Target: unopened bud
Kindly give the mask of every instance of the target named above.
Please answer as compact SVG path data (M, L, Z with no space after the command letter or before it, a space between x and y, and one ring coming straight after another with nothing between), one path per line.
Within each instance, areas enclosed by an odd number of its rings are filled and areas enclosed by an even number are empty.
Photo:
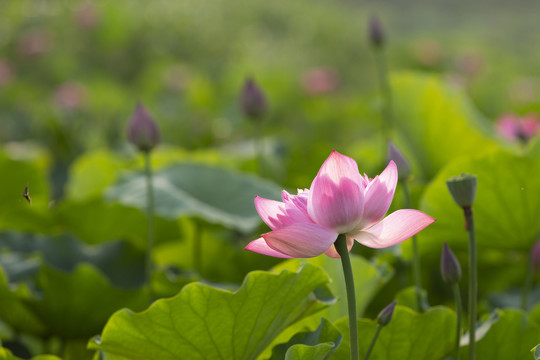
M384 30L382 24L377 16L372 15L369 22L369 26L368 30L369 34L369 40L371 44L374 48L379 48L383 46L385 41L385 35Z
M531 255L533 270L538 273L540 273L540 239L536 241L531 250Z
M447 186L454 200L460 207L465 208L470 208L473 204L476 192L477 184L477 180L476 176L468 174L462 174L459 176L453 177L446 181Z
M258 119L262 117L266 112L267 106L266 98L262 91L254 81L252 78L248 78L245 83L240 95L240 106L245 115L253 119Z
M127 137L130 142L137 147L140 151L147 152L151 151L160 141L160 134L158 126L154 119L142 104L138 103L134 112L127 126Z
M392 142L389 142L388 145L387 161L393 160L397 167L398 171L398 177L399 181L407 179L410 175L412 171L408 162L400 151L394 146Z
M448 243L444 243L441 256L441 274L444 281L451 284L457 283L461 279L462 273L461 267L459 262L455 255L447 244Z
M382 326L385 326L389 324L392 318L395 307L397 302L395 301L388 305L382 310L381 311L378 316L377 319L378 324Z

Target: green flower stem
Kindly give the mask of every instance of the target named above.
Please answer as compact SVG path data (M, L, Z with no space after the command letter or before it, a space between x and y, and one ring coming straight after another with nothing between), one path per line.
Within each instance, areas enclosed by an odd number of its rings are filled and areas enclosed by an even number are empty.
M533 286L533 271L534 273L533 264L533 258L532 251L529 256L528 255L526 277L524 287L522 294L521 303L521 308L525 311L527 311L529 299L529 295Z
M146 191L147 193L147 211L148 231L147 235L148 239L148 244L146 256L146 284L148 291L150 299L152 298L151 284L152 270L152 254L154 239L154 197L152 179L151 156L150 151L144 152L145 164Z
M359 358L358 336L357 323L356 302L355 295L353 274L347 244L346 235L340 234L334 244L337 251L341 258L342 266L346 285L349 319L350 341L350 348L351 360L358 360Z
M263 132L264 130L264 125L263 116L254 119L253 132L254 130L253 138L255 150L256 164L257 168L257 172L259 176L264 177L264 144L263 142L264 138Z
M454 300L456 305L456 309L457 323L456 330L455 351L455 360L459 360L459 353L461 333L462 311L462 305L460 289L458 283L454 283L452 285L452 289L454 296Z
M475 340L477 308L478 289L477 280L477 253L475 236L475 232L473 212L471 206L463 207L465 218L465 226L469 233L469 309L469 356L468 360L475 360Z
M424 304L422 292L421 281L420 259L417 242L416 235L412 235L413 255L413 271L415 286L415 291L418 309L420 311L424 311ZM407 180L399 180L402 187L405 198L405 208L411 208L411 204L410 193L407 184Z
M387 140L391 138L390 134L393 124L392 96L391 88L390 86L386 61L385 55L383 49L375 49L376 65L378 77L381 93L383 100L382 108L383 126L383 132Z
M364 358L364 360L368 360L376 342L378 338L380 332L383 327L384 326L380 324L379 323L375 333L373 337L370 345L366 354Z
M198 219L194 219L193 248L193 264L196 271L200 274L202 274L202 239L203 227L201 221Z

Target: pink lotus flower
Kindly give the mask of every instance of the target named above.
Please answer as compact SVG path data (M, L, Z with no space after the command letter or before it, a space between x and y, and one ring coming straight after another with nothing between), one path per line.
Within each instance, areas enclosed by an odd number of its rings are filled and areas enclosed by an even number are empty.
M535 114L529 114L523 117L511 114L507 114L502 116L497 120L496 125L497 131L504 137L509 140L518 140L527 141L540 133L540 120Z
M339 234L346 234L349 252L355 241L372 248L385 248L401 242L411 237L436 220L417 210L407 209L395 211L383 219L392 201L398 179L397 167L392 160L381 174L372 179L360 174L356 162L351 158L333 151L321 168L312 183L310 189L299 190L297 195L292 195L285 191L282 192L282 202L256 197L255 206L262 219L272 230L246 245L246 250L270 256L284 258L301 258L314 257L324 253L330 257L339 258L334 244Z

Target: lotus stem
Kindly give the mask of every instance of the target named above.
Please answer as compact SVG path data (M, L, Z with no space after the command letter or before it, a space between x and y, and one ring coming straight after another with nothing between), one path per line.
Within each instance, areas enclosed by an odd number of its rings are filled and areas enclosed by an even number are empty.
M378 338L380 332L383 327L383 325L379 324L373 337L367 352L364 358L364 360L368 360L376 342Z
M148 223L147 238L148 240L146 258L146 284L148 291L150 299L152 298L151 281L153 264L152 263L152 254L154 239L154 197L152 179L151 156L150 151L144 151L145 167L146 190L147 196L147 219Z
M351 360L359 360L358 332L357 327L357 316L354 283L352 268L350 260L346 237L344 234L340 234L334 244L337 251L341 258L346 287L349 319L350 341L350 356Z
M381 94L383 101L382 105L383 131L387 140L391 138L390 134L393 124L392 95L388 74L385 55L382 48L378 48L374 51L376 59L376 65L379 83Z
M521 308L525 311L527 311L529 300L529 295L533 286L533 274L534 270L533 265L533 257L534 255L532 251L531 252L528 257L527 262L527 269L525 282L522 294L521 303Z
M452 284L452 289L456 306L456 310L457 322L456 329L455 352L455 360L459 360L460 356L459 353L461 333L462 311L462 303L460 290L459 285L456 281L456 283Z
M415 285L415 291L418 309L421 313L424 309L424 305L422 293L421 280L421 268L416 235L413 235L411 241L412 239L413 253L413 273ZM410 193L407 184L407 180L401 180L400 182L404 193L405 199L405 204L406 208L411 208L411 204Z
M475 230L473 212L471 206L463 206L465 218L465 226L469 233L469 356L469 360L475 360L476 322L478 290L477 277L477 253L475 235Z
M194 267L197 272L202 275L202 240L203 228L200 219L194 219L193 247L193 261Z

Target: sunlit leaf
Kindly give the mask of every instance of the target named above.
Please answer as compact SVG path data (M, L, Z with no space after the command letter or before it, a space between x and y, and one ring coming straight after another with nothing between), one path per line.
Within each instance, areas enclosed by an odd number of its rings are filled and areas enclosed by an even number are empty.
M248 274L241 288L234 293L217 289L201 283L187 284L178 295L170 299L158 300L146 311L138 314L125 309L117 312L110 319L103 331L101 338L90 343L91 348L104 350L113 359L223 359L255 359L272 341L279 333L293 323L326 307L329 303L320 301L317 295L321 289L325 290L329 280L326 274L319 268L307 264L297 273L284 271L279 274L257 271ZM332 297L324 301L334 301Z
M516 309L505 309L503 310L496 310L497 320L491 326L483 338L477 341L476 349L477 359L504 360L510 359L521 360L531 360L531 354L530 349L534 347L540 340L540 325L530 322L526 314L522 310ZM463 355L467 353L469 347L462 347L462 351Z
M281 359L292 360L321 360L330 359L341 342L342 336L336 328L326 319L322 318L321 323L315 331L309 332L302 332L295 335L286 343L280 344L273 348L271 360L277 360Z
M478 179L477 193L473 208L478 248L491 248L528 251L536 239L540 230L540 167L538 167L538 159L498 151L485 155L453 161L444 168L427 188L421 203L421 209L438 220L420 234L422 251L436 246L436 251L440 252L441 241L446 241L452 246L464 248L468 241L468 235L464 228L464 220L463 211L453 201L448 191L445 181L451 177L464 173L470 173L476 175Z
M153 179L155 199L155 212L161 216L174 219L183 216L196 216L209 222L219 224L245 232L252 231L261 221L255 209L253 202L256 195L268 198L276 199L280 198L280 189L268 181L249 175L234 172L220 168L205 165L184 163L173 165L161 171L156 172ZM143 174L136 174L122 180L107 191L108 199L127 205L146 209L146 182Z
M357 255L351 254L350 258L354 275L356 294L357 311L360 317L369 303L377 292L393 275L393 270L387 265L376 265ZM308 263L322 267L325 271L332 279L330 286L333 293L340 299L337 304L327 309L327 315L330 320L335 320L348 315L347 303L345 299L347 298L346 290L341 261L324 255L313 258L305 259L291 259L283 262L277 265L273 270L278 272L284 269L295 270L299 268L302 264Z
M394 96L393 100L395 125L397 129L397 145L418 168L416 174L420 173L428 179L434 177L437 171L453 159L462 156L483 152L487 149L496 146L496 142L489 137L493 132L489 122L485 120L473 106L463 91L442 82L438 77L411 73L402 73L392 76L391 84Z
M410 360L441 360L453 350L455 338L456 316L452 310L444 307L432 307L424 313L417 313L408 308L397 305L390 323L382 329L370 358L372 360L391 360L395 359ZM359 347L361 357L367 352L374 334L378 325L376 320L358 319ZM342 343L335 353L335 359L344 359L348 358L350 350L348 318L342 318L335 323L336 327L343 335Z

